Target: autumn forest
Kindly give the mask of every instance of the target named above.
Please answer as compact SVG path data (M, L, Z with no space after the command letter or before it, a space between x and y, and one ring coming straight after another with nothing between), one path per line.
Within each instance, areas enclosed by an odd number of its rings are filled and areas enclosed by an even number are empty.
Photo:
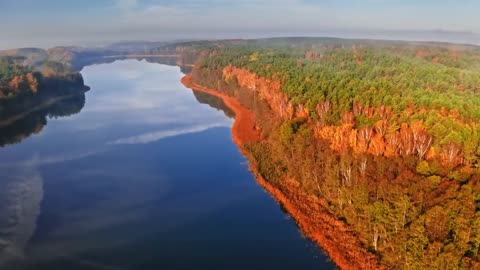
M362 254L370 254L377 259L343 259L349 266L356 265L361 269L384 267L398 269L477 269L480 265L480 184L479 180L480 138L480 64L480 49L470 46L430 43L379 42L355 40L319 39L273 39L267 40L206 43L192 75L195 82L234 97L255 113L257 129L262 130L262 140L248 143L244 146L259 175L296 200L299 210L321 219L323 211L341 221L342 225L332 225L325 234L340 240L319 244L329 252L335 244ZM341 243L340 228L354 236L358 242ZM200 44L182 46L182 51L199 51Z

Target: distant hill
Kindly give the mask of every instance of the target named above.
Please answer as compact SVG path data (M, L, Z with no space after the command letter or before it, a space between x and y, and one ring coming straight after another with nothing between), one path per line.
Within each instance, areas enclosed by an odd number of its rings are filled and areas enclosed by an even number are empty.
M48 54L45 50L37 48L21 48L17 49L14 49L2 51L0 51L0 57L8 56L13 57L18 57L25 58L23 63L32 66L36 66L40 65L46 61L48 60Z
M104 58L104 56L124 54L126 52L107 48L94 48L72 47L55 47L46 50L38 48L23 48L0 51L0 58L9 58L17 64L27 65L37 70L43 70L47 66L53 63L57 66L61 66L68 71L78 71L84 66L92 63Z

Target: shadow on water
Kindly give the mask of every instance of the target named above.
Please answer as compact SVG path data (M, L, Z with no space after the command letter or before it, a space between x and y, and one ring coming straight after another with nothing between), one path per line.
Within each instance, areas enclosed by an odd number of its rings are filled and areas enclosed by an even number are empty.
M213 108L224 112L225 116L229 118L233 118L236 116L235 115L234 111L229 108L223 101L223 100L217 97L204 92L194 91L192 90L193 93L197 101L202 104L206 104Z
M67 117L79 113L85 105L86 98L84 93L65 96L43 96L37 95L24 97L18 100L11 101L7 104L1 106L0 117L0 147L12 144L19 143L34 134L40 133L46 124L48 118Z

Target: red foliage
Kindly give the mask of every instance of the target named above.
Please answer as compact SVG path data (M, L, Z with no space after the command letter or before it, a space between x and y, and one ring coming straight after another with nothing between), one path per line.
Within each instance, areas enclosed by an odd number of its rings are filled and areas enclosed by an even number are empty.
M242 68L237 68L230 65L223 69L223 75L226 80L236 79L239 85L240 86L251 90L258 93L260 97L268 103L274 112L278 113L283 118L290 119L294 116L295 110L293 106L289 101L288 97L284 93L280 91L281 85L279 81L263 78L254 73Z

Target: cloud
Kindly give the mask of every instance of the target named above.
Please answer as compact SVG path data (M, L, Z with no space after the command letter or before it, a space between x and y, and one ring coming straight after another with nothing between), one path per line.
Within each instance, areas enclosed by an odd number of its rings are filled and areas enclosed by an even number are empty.
M143 134L135 136L119 139L110 144L145 144L157 141L163 139L177 136L186 134L197 133L205 131L212 128L223 127L230 127L226 124L211 124L207 125L199 125L191 127L167 130L158 131L150 132Z
M24 168L39 167L39 166L55 164L87 158L87 157L99 154L107 151L108 149L98 149L81 152L73 153L60 154L56 155L46 156L35 155L28 159L23 161L5 162L0 164L0 168L15 168L19 167Z
M2 187L0 190L0 198L3 200L0 206L0 241L2 244L0 251L0 268L2 268L3 264L12 260L20 258L24 256L24 249L36 230L37 219L41 211L41 202L43 198L43 179L38 169L34 167L29 167L19 166L17 167L10 167L6 170L0 171L0 183Z

